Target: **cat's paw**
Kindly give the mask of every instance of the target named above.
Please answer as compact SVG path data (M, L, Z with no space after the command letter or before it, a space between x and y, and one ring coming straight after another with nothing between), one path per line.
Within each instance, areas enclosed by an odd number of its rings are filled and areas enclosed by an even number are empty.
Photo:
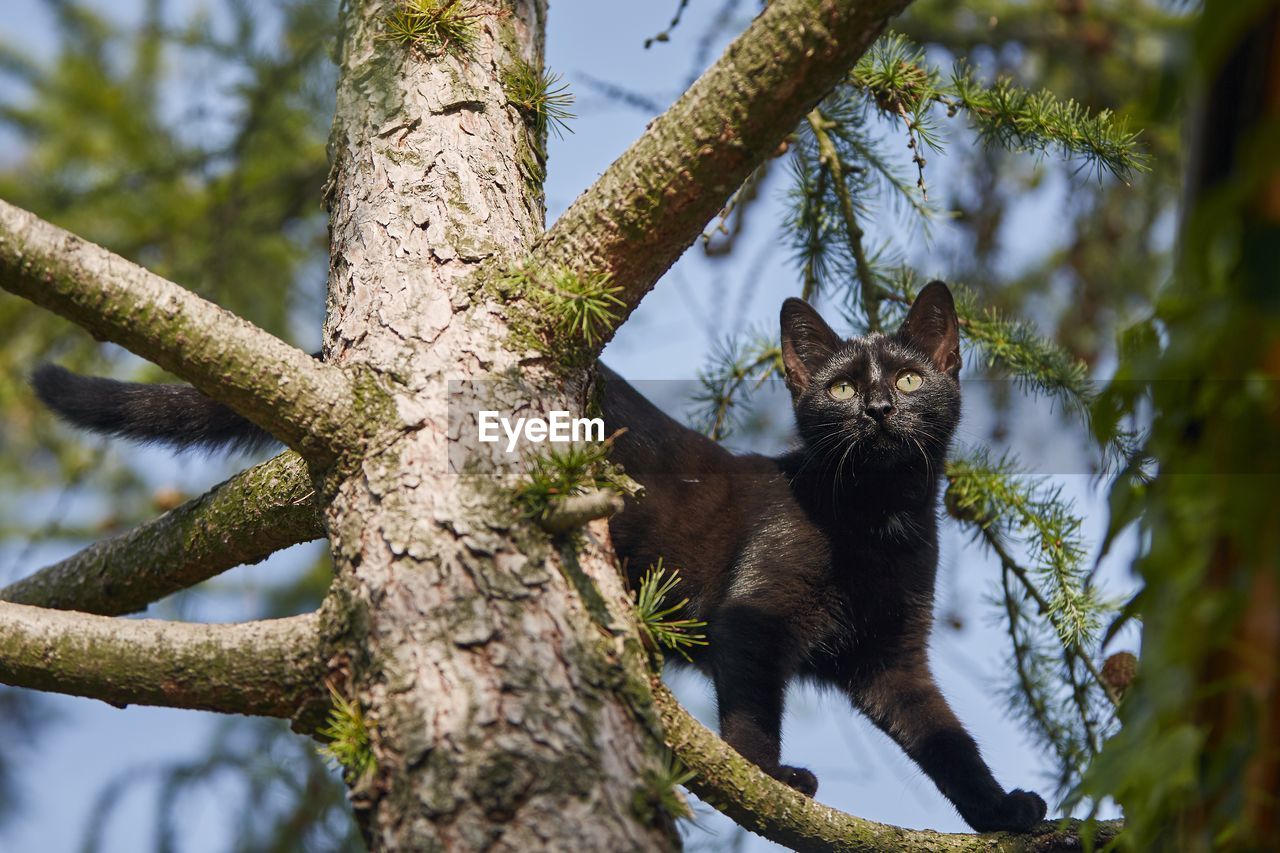
M780 765L777 772L773 775L781 781L808 797L815 797L818 786L818 781L813 773L807 769L785 765Z
M981 815L975 815L968 821L974 829L980 832L1002 831L1017 832L1025 832L1044 819L1047 810L1045 802L1037 793L1020 790L1013 790L1004 795L993 810Z
M1010 791L1006 796L1002 805L1007 821L1006 829L1019 832L1026 831L1043 820L1047 811L1046 803L1037 793L1020 790Z
M1011 832L1025 832L1044 819L1047 810L1045 802L1037 793L1020 790L1013 790L974 809L962 810L962 815L972 828L978 832L1006 831Z

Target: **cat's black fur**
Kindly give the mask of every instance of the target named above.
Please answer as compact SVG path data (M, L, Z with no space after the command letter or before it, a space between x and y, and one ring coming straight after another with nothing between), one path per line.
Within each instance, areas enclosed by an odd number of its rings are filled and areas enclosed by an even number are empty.
M944 284L934 281L921 292L898 333L841 340L808 304L791 298L782 305L782 352L801 442L785 456L736 455L668 417L605 367L602 403L607 429L628 428L614 443L613 458L645 486L646 496L612 519L610 530L632 585L658 559L680 571L679 595L689 597L691 614L707 622L708 646L692 649L695 664L715 681L722 737L765 772L812 796L818 783L811 771L781 764L780 729L787 683L803 677L835 688L903 747L975 830L1024 830L1044 818L1045 802L1034 793L1001 789L934 682L927 661L937 560L938 481L960 408L958 328L952 297ZM271 440L264 432L188 386L133 384L83 377L46 364L32 376L39 397L69 422L96 432L184 448L255 447ZM923 377L923 385L909 394L896 389L894 380L907 368ZM827 391L837 381L849 382L857 393L838 401Z
M940 281L924 287L898 333L843 340L805 302L789 298L782 307L782 355L801 440L795 450L778 458L735 454L666 416L618 377L607 372L603 403L607 431L628 427L615 441L614 457L646 490L610 523L613 542L633 585L657 559L679 570L690 614L707 622L708 646L692 648L694 663L714 681L722 737L766 772L811 796L818 786L811 771L781 764L780 730L787 684L799 677L834 687L898 743L976 830L1025 830L1045 817L1045 804L1037 794L1000 787L928 670L928 647L938 555L937 528L939 477L960 410L958 324L950 292ZM908 368L923 377L923 385L908 394L895 388L895 379ZM843 379L857 390L848 400L834 400L828 388Z
M211 452L230 449L252 451L277 442L270 434L188 385L132 383L77 374L52 364L43 364L32 373L31 383L39 399L62 418L78 427L101 434L147 444L159 444L182 450L194 449Z

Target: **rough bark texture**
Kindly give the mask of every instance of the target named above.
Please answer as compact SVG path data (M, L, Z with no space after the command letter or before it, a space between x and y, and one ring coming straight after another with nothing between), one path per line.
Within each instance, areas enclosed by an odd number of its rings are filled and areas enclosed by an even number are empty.
M185 589L237 566L259 562L277 550L324 536L310 478L302 459L291 451L250 469L211 489L208 493L130 531L99 542L66 559L23 578L0 591L0 601L104 615L121 615L136 612L172 593Z
M324 699L325 658L317 614L233 625L205 625L149 620L123 620L0 602L0 683L99 699L115 705L142 704L289 718Z
M912 830L870 821L824 806L764 774L691 716L662 684L654 684L654 697L663 722L667 744L695 776L686 786L703 800L747 829L797 851L867 853L888 853L892 851L1003 851L1025 853L1059 851L1081 851L1088 849L1082 837L1081 821L1047 821L1026 834L993 833L984 835L940 833L926 830ZM1118 821L1096 823L1089 834L1097 846L1111 840L1121 827Z
M0 286L82 326L99 338L116 342L184 378L211 397L225 403L313 461L330 461L342 451L360 448L367 408L377 396L372 387L354 387L343 371L316 361L305 353L194 294L118 256L0 200Z
M540 0L500 5L481 19L474 48L463 57L404 48L378 36L391 2L350 3L344 15L331 192L331 269L326 341L331 357L363 364L392 383L403 430L367 457L356 475L326 482L330 536L340 575L336 590L352 615L351 667L357 692L373 723L379 776L356 793L358 813L374 850L641 850L671 847L671 825L646 804L641 781L658 768L657 742L625 687L624 642L595 622L569 578L595 578L605 597L617 602L624 594L606 553L593 548L558 550L521 519L491 478L451 474L448 453L462 426L450 431L449 381L505 376L507 406L524 414L583 407L560 390L573 384L531 374L504 345L508 327L495 306L480 301L466 280L486 258L521 256L540 231L542 212L517 164L529 134L497 81L515 55L540 60L545 4Z
M760 162L775 152L807 111L829 92L881 32L889 19L907 6L911 0L774 0L706 73L629 148L559 219L542 241L534 258L541 263L566 266L584 272L608 272L621 287L628 311L636 305Z

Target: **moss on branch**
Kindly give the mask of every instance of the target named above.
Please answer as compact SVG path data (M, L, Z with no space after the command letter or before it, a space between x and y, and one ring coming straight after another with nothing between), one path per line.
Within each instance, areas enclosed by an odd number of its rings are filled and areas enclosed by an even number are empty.
M354 385L343 370L322 362L189 291L12 205L0 201L0 286L83 327L99 339L114 341L189 381L203 393L227 405L312 460L327 464L360 446L369 427L352 404Z
M99 699L114 705L140 704L289 718L326 703L323 685L327 658L318 615L311 615L230 625L133 620L66 612L0 602L0 684Z
M204 494L128 532L97 543L0 590L0 601L105 615L120 615L144 610L150 603L210 578L236 566L258 562L278 550L323 536L323 528L315 506L311 481L302 459L289 451L241 473Z
M890 17L903 9L910 0L774 0L674 105L651 123L647 131L571 206L544 238L533 256L536 264L610 276L620 287L628 314L757 166L774 153L803 116L837 84L881 32Z
M888 853L892 851L996 851L1048 853L1052 851L1078 851L1086 849L1080 821L1047 821L1028 833L951 834L902 828L870 821L824 806L766 775L691 716L661 682L654 678L653 691L669 747L693 775L685 784L690 791L742 826L770 840L798 851L856 851L860 853ZM1119 822L1094 823L1094 839L1099 847L1119 832Z

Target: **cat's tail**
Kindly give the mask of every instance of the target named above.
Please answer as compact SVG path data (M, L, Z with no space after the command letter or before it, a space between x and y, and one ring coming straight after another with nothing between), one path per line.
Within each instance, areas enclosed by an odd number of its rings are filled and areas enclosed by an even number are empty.
M208 452L223 450L255 450L277 442L271 435L226 407L187 385L127 383L104 378L83 376L51 364L43 364L32 373L31 383L40 400L67 422L91 432L147 444L158 444L181 450L202 450Z

